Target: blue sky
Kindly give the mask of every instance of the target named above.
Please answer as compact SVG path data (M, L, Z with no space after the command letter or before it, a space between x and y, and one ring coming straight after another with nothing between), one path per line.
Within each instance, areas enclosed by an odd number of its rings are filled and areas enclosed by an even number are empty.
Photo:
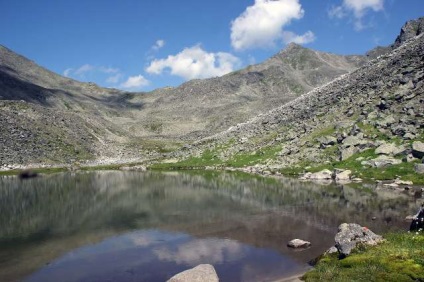
M282 49L290 42L296 42L312 49L341 54L362 54L378 45L388 45L393 42L403 24L408 20L424 16L424 0L218 0L210 1L188 0L173 1L157 0L54 0L0 0L0 27L0 43L54 72L82 81L91 81L103 86L135 91L147 91L160 87L178 85L190 79L219 76L254 63L260 63Z

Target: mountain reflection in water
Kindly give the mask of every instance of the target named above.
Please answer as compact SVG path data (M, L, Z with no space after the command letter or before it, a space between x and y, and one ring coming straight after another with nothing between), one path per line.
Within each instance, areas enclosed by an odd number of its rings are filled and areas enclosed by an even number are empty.
M305 269L306 263L332 245L337 227L341 222L356 222L378 232L408 227L402 218L416 210L416 204L410 195L367 187L353 187L345 185L321 185L303 182L293 179L270 179L234 173L214 172L150 172L144 173L111 171L109 172L68 173L49 175L24 181L11 177L0 178L0 277L0 281L14 281L24 279L28 281L164 281L178 272L202 263L210 263L215 266L221 281L266 281L292 275ZM288 249L285 243L295 237L313 242L310 249L299 252Z

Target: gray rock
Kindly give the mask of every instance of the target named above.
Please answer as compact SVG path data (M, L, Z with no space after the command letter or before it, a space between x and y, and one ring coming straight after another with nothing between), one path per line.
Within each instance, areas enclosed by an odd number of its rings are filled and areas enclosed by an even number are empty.
M329 170L325 169L319 172L313 173L306 173L303 177L303 179L320 180L325 180L332 179L332 175L333 173Z
M169 282L219 282L219 279L215 270L213 266L209 264L201 264L193 268L182 272L177 274L168 280L166 281Z
M355 147L349 147L347 148L341 148L340 151L340 161L341 161L345 160L349 158L353 155L359 152L359 149Z
M335 180L338 181L343 181L350 180L352 172L349 170L342 170L338 169L334 171L333 175Z
M378 168L386 167L388 166L402 163L402 160L397 159L389 157L384 155L380 155L380 156L374 159L367 161L360 162L362 163L360 164L367 165Z
M375 154L381 155L382 154L387 155L391 155L393 156L405 151L405 148L402 146L396 146L396 145L392 143L388 143L386 144L381 145L375 150Z
M423 143L419 141L414 141L412 145L412 155L416 158L422 159L424 156L424 143Z
M414 169L416 173L420 174L424 174L424 163L420 163L422 164L415 164Z
M351 252L358 244L375 245L383 241L382 236L376 234L367 228L354 223L346 224L348 223L344 223L339 226L338 231L335 237L335 245L339 252L343 257L348 256Z
M337 142L337 138L336 138L332 136L325 136L323 137L317 138L317 141L321 143L320 144L324 146L335 145Z
M355 136L349 136L342 141L344 147L356 146L362 144L363 142L364 141Z
M306 248L311 246L311 244L310 242L299 239L294 239L290 241L289 241L287 245L288 247L295 248Z

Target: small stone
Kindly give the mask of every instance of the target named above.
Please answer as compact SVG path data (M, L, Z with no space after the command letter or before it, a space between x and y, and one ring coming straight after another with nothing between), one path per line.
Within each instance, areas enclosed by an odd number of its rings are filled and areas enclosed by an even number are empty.
M287 246L293 248L306 248L311 246L311 244L310 242L299 239L294 239L289 242L288 242Z

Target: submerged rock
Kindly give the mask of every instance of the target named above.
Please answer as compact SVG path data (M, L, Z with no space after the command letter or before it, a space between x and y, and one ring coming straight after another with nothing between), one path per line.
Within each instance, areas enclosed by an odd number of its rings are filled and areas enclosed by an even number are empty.
M193 268L182 272L177 274L168 280L166 281L169 282L216 282L220 281L215 270L213 266L209 264L201 264Z

